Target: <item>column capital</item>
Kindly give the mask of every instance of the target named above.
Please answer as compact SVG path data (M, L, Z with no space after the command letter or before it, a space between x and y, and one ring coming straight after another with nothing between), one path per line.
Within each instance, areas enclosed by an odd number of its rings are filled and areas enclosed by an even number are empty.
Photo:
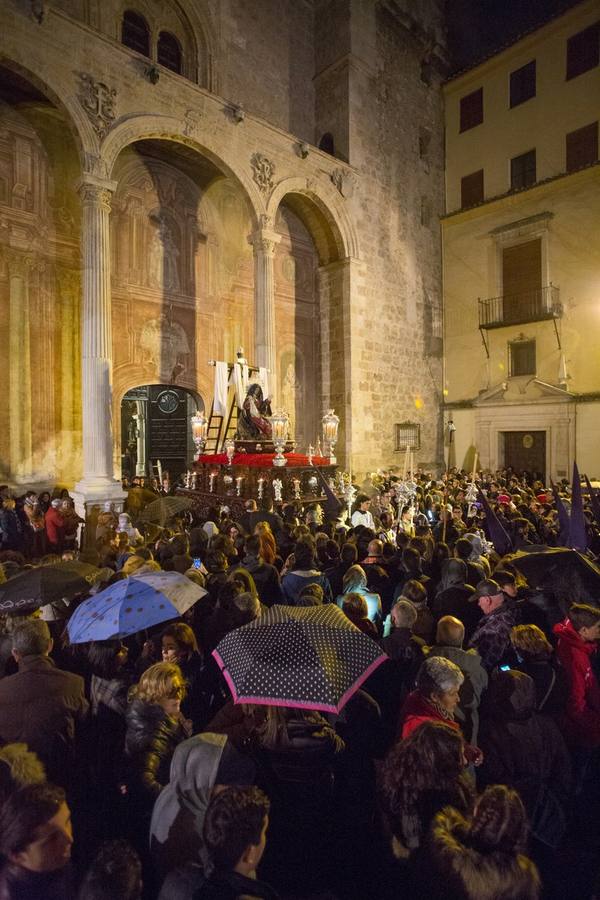
M258 228L248 236L248 242L252 245L255 255L260 252L270 257L274 255L276 245L281 241L281 235L271 229L265 228Z
M9 277L24 277L36 267L36 259L28 253L23 251L8 247L2 248L2 255L7 265Z
M101 206L110 211L110 205L112 197L117 187L117 181L100 178L90 173L84 173L78 181L76 185L76 189L84 205Z

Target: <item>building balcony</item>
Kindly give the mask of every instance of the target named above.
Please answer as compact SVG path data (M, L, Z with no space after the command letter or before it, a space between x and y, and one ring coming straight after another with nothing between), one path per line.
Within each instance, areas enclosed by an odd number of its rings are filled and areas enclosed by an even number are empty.
M479 299L479 329L490 329L529 323L537 321L554 320L562 317L559 288L550 284L541 288L520 293L485 299Z

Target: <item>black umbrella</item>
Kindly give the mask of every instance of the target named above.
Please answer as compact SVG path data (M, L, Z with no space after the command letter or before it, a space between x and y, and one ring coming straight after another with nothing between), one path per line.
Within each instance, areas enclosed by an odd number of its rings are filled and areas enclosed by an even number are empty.
M564 578L569 576L578 575L587 591L596 599L600 599L600 568L587 557L575 550L567 548L549 548L541 549L537 547L530 552L524 549L504 557L501 563L511 563L526 577L530 587L547 586L556 577Z
M193 506L193 501L187 498L167 496L159 498L148 505L139 516L140 520L153 523L164 526L169 519L182 512L189 509Z
M89 591L90 585L86 579L76 572L53 565L34 568L26 571L0 585L0 613L23 613L62 599L70 599L79 594Z
M276 605L253 622L227 634L213 652L236 702L310 709L331 712L339 712L370 674L388 658L374 641L354 626L336 605L327 604L323 606L305 608Z
M49 564L53 567L63 572L74 573L78 575L91 585L101 580L106 580L107 571L106 568L101 569L91 564L77 560L61 560L61 561Z

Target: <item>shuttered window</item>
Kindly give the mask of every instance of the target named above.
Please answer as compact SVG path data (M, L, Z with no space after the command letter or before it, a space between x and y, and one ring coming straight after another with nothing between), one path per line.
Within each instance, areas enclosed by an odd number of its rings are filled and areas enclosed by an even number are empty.
M598 121L591 124L571 132L566 135L566 170L570 172L594 163L598 160Z
M532 320L539 316L542 310L542 272L541 239L537 239L503 249L502 263L503 285L503 322L507 324Z
M535 184L536 180L536 151L534 149L511 159L511 189L515 190L524 188Z
M461 178L461 207L464 208L472 206L483 201L484 197L484 170L482 169Z
M536 344L535 340L526 341L524 340L519 340L509 343L509 371L511 376L536 375Z
M150 37L148 25L145 20L140 14L130 10L124 12L122 22L121 43L133 50L145 56L150 57Z
M536 96L536 61L533 60L524 66L514 71L510 75L510 107L512 108L523 103Z
M461 98L460 103L460 132L463 132L483 123L483 87Z
M571 37L567 41L566 80L572 79L597 66L600 60L600 22L597 22Z
M182 67L182 57L181 48L179 43L175 36L168 32L162 31L159 36L157 47L157 59L158 63L175 72L181 75Z

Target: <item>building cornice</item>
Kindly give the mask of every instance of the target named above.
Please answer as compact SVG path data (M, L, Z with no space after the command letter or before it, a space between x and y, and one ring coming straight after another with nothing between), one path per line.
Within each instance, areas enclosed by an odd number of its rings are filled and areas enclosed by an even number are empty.
M569 179L581 179L587 173L594 170L600 173L600 160L572 172L562 172L537 182L533 185L517 190L510 190L484 200L477 204L466 208L461 208L440 216L440 221L442 222L462 216L467 217L494 204L498 204L533 193L542 189L551 184Z

